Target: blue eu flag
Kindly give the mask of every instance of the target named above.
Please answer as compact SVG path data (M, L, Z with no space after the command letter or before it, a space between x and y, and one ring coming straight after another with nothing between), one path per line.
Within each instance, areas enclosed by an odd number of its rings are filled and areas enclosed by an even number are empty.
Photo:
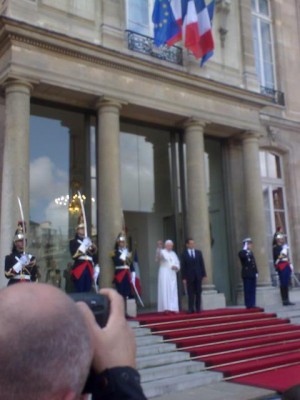
M167 43L172 38L180 33L180 28L176 21L170 4L170 0L155 0L155 2L152 16L152 20L154 24L154 44L158 47L163 45Z

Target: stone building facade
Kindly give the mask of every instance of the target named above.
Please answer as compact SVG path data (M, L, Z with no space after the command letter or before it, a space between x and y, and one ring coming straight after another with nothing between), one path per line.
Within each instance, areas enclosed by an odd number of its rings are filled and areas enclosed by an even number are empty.
M169 49L153 48L151 18L153 0L2 0L0 13L0 74L1 94L0 98L1 226L0 259L9 251L18 218L17 196L21 196L30 229L28 243L30 250L38 256L43 280L53 257L63 272L69 262L68 241L73 234L78 214L77 191L81 190L86 197L86 207L90 230L98 242L102 286L111 286L113 272L110 255L117 234L125 227L130 246L138 254L145 303L156 304L157 266L154 260L156 240L173 238L180 253L186 236L193 236L204 254L208 275L205 287L204 307L211 308L237 303L238 299L240 276L237 254L244 236L253 237L259 270L258 305L280 302L271 260L272 236L277 225L284 226L296 271L300 262L300 174L300 100L298 79L300 72L299 4L291 0L217 0L214 21L215 55L204 67L180 46ZM1 275L1 286L5 285L5 277Z

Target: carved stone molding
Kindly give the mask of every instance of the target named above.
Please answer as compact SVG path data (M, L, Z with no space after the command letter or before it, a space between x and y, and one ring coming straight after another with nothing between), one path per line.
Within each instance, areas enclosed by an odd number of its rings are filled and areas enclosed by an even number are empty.
M268 137L272 142L276 142L279 135L281 131L280 130L278 127L270 126L268 126L267 129Z
M231 0L217 0L216 3L216 11L221 14L220 15L220 22L219 31L221 43L221 47L224 48L225 46L226 34L227 36L228 30L227 26L228 24L228 15L230 11L231 5Z

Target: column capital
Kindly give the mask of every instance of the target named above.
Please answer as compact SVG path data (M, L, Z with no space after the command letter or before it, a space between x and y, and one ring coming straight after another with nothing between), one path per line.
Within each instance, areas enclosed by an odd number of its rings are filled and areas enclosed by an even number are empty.
M205 120L199 119L193 117L189 117L191 118L187 118L183 123L183 127L186 129L187 128L193 127L197 127L201 129L202 130L204 130L205 127L209 122Z
M120 110L125 105L129 103L125 101L120 99L108 96L102 96L97 99L95 106L97 109L101 109L103 107L114 107Z
M6 94L8 93L17 92L23 92L27 94L31 93L33 89L33 84L28 81L21 79L8 79L1 83L1 85L4 89Z
M258 131L247 130L239 134L239 137L242 141L247 140L259 140L263 135Z

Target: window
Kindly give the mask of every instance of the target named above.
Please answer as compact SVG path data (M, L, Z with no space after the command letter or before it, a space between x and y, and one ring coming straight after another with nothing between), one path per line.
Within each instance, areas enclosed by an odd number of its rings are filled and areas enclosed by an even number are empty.
M127 0L127 29L132 31L138 33L148 36L153 36L152 12L153 8L153 4L154 0Z
M271 12L269 0L252 0L251 4L252 6L252 30L253 38L256 69L257 75L260 81L261 86L267 88L272 89L276 89L273 41Z
M281 157L271 152L265 151L260 151L260 165L263 187L263 192L264 206L266 221L266 232L268 240L269 260L271 274L274 274L272 248L273 236L278 226L282 227L287 243L289 243L288 234L287 214L285 192L285 186L283 176L282 160Z

